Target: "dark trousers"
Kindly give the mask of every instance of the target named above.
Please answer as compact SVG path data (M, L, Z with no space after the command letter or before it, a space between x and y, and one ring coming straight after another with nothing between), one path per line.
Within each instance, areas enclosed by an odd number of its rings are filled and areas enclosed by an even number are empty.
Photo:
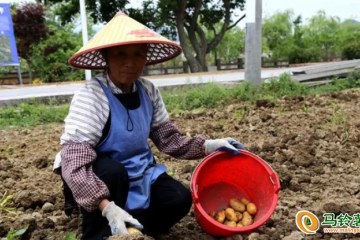
M144 226L143 233L150 236L155 237L160 234L166 233L170 228L188 214L192 204L192 200L190 191L180 183L164 172L152 185L150 204L149 208L139 213L128 212ZM110 159L102 156L93 164L93 171L107 186L110 192L109 201L114 201L116 205L124 209L129 189L129 180L126 168L121 164ZM82 225L83 231L83 235L82 240L102 240L111 236L111 232L106 218L102 216L100 210L96 210L91 212L81 209L83 216L83 221Z

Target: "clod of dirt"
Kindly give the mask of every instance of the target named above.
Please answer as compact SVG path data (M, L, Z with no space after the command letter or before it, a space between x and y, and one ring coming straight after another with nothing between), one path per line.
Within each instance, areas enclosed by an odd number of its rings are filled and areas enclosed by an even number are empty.
M182 170L182 173L186 174L184 173L189 173L193 171L194 169L194 167L189 164L187 166L186 164Z
M301 154L303 155L295 155L294 159L292 160L294 164L298 165L296 166L308 167L315 161L314 157L312 155L305 153Z
M116 235L112 236L107 240L154 240L153 238L139 234L130 234L132 235L120 236L122 235Z
M306 99L302 96L296 96L291 99L301 102L305 100Z
M48 218L52 220L55 224L56 225L65 225L68 221L67 217L63 215L61 216L49 216Z
M301 185L297 182L298 181L293 179L290 181L289 188L289 189L295 192L301 191L302 189Z
M322 211L329 213L333 213L336 215L347 213L350 215L357 213L356 202L355 204L350 202L344 201L337 203L333 201L327 201L329 202L325 202L322 206Z
M69 221L67 225L69 228L73 228L76 229L79 225L80 223L81 225L81 220L80 222L78 218L73 218L70 222Z
M19 146L19 148L24 149L27 147L27 144L23 142L23 144L22 142Z
M41 156L34 160L34 166L39 169L45 168L47 167L49 163L48 156Z
M21 190L14 194L14 201L18 208L19 207L23 207L26 209L31 208L35 209L37 207L41 207L44 203L48 202L52 202L52 196L47 196L42 192L32 192L28 190Z
M259 108L263 107L268 108L270 108L275 107L275 103L271 102L269 101L271 100L265 99L260 99L256 101L256 107Z
M259 233L252 233L248 236L248 240L258 240L259 236Z
M36 230L37 226L37 223L34 217L28 214L23 214L19 219L15 221L14 225L14 229L19 229L19 230L24 228L27 227L27 229L24 235L22 235L21 239L23 240L27 240L31 239L31 235L34 230Z
M54 205L50 203L48 203L48 202L44 204L42 208L43 212L47 213L48 212L52 212L54 209Z
M296 134L288 134L290 135L286 135L282 140L282 143L286 143L285 144L292 140L294 140L299 136Z
M290 150L284 150L283 152L285 155L288 161L290 161L294 158L295 154L292 150L288 149Z
M7 171L11 169L12 167L13 169L13 164L5 157L1 160L0 161L0 171Z
M249 150L249 151L255 154L259 154L261 152L261 148L257 145L253 144L248 148Z
M193 230L197 227L192 223L188 223L187 226L188 229L192 231Z
M43 218L42 214L38 212L33 212L32 214L32 218L33 217L38 221Z
M282 240L300 240L304 239L304 235L301 232L297 231L292 231L290 235L283 238Z
M265 112L264 112L260 114L260 120L261 118L262 122L266 122L274 117L272 115Z
M53 229L55 228L55 224L54 221L53 221L49 218L44 219L41 223L40 226L41 229L45 229L50 228L48 229Z
M226 240L244 240L244 237L241 235L238 234L230 237L227 237Z
M229 105L226 110L227 114L228 113L234 112L234 105Z
M267 151L272 151L277 147L273 144L269 143L265 143L262 147L262 151L269 152Z
M282 173L280 178L281 184L281 188L282 190L290 187L292 178L291 175L286 172L284 173Z
M298 182L301 183L310 183L311 181L311 177L308 175L303 175L299 177Z
M275 222L273 222L275 221L271 218L267 220L265 224L266 227L268 228L272 228L273 227Z
M15 192L14 199L15 203L20 206L26 208L32 207L33 203L29 197L30 193L29 191L20 191L16 193Z
M24 135L26 135L30 134L30 130L28 129L26 129L20 132Z
M0 171L0 180L4 181L5 180L11 177L11 174L4 171Z
M334 92L336 93L332 93L331 96L333 98L345 101L351 101L359 97L358 96L358 95L350 93L350 92L345 93L339 92Z

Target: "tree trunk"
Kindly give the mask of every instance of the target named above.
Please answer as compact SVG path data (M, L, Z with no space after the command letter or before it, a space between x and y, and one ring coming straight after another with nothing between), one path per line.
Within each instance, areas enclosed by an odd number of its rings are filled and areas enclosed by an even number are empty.
M222 0L225 8L225 16L223 25L219 33L216 33L214 26L210 27L214 30L214 37L209 43L205 33L199 25L198 20L202 3L202 0L195 0L195 6L192 6L192 15L186 12L187 0L179 0L178 2L175 19L181 45L183 49L185 57L188 61L191 71L192 72L208 71L206 60L206 55L215 49L217 45L221 42L226 31L230 30L232 28L246 16L244 15L232 25L229 27L231 12L230 10L231 6L231 0ZM195 58L190 48L187 43L185 29L186 29L190 41L193 48L195 52L196 57ZM198 37L197 39L196 34ZM198 38L200 41L199 43ZM216 62L216 56L215 59Z
M201 55L197 55L196 58L199 63L201 67L202 71L208 71L207 65L206 62L206 53L204 54L205 53L201 53Z
M190 69L192 73L201 72L203 71L203 68L201 64L197 61L195 57L191 55L191 57L186 57L188 62L189 62Z
M183 14L185 12L180 10L177 15L176 18L176 26L178 31L180 43L181 47L182 45L184 55L188 62L190 69L192 73L202 71L202 66L198 61L193 55L186 41L186 40L185 28L183 20L184 18Z
M216 62L217 56L217 52L218 51L214 50L214 59L215 57L214 62L215 66L217 63Z

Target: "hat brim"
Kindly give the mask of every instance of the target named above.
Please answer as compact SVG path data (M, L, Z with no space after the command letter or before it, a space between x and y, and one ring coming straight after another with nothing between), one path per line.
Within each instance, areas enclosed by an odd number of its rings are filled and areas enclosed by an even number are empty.
M72 56L69 60L70 65L76 68L82 69L97 70L95 69L103 70L108 68L108 64L103 56L100 51L102 49L119 46L137 44L147 44L150 46L148 48L146 66L156 64L170 60L179 56L182 52L182 48L178 45L174 43L167 41L143 41L139 40L139 41L124 42L105 45L98 47L88 49L78 53Z
M119 11L110 22L93 37L76 53L68 61L71 66L82 69L107 69L108 66L106 61L100 50L102 49L133 44L148 44L147 57L145 65L150 65L160 63L174 58L180 55L182 51L182 49L180 45L162 36Z

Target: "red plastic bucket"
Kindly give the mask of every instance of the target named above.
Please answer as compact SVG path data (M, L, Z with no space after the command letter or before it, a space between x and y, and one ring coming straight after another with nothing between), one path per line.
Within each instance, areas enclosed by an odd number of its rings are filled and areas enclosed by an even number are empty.
M197 167L194 171L191 181L191 188L194 205L194 213L197 221L204 231L213 236L222 236L226 237L242 233L249 233L264 224L272 215L277 205L278 199L278 193L280 189L280 183L278 175L265 161L253 154L247 151L241 150L240 154L236 156L228 152L222 151L216 152L206 157ZM247 198L257 206L257 212L253 218L253 224L243 227L230 227L220 223L213 219L209 214L212 211L219 211L228 207L229 199L234 198L240 199L243 197Z

